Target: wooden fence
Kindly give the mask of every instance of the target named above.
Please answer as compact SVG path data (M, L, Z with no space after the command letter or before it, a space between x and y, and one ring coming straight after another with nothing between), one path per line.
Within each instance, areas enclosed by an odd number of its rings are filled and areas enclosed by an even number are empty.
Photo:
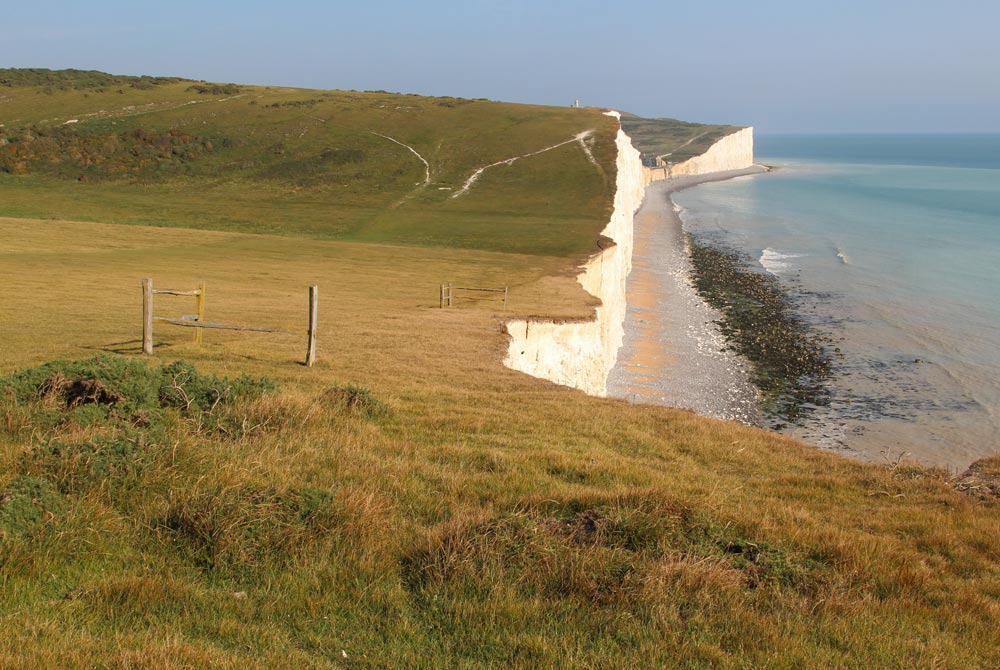
M249 326L238 326L204 322L205 281L199 281L198 288L191 290L163 289L154 289L152 278L145 278L142 282L143 307L143 334L142 341L143 353L149 355L153 354L153 322L177 326L194 328L194 343L201 345L203 329L215 329L254 332L292 334L306 333L307 339L306 366L312 366L316 359L316 334L318 319L318 285L309 286L309 310L308 329L304 331L292 329ZM153 296L157 295L192 296L196 298L196 313L177 317L155 317L153 311Z
M506 309L508 296L508 287L500 288L456 287L450 284L446 285L440 285L439 300L439 307L444 308L445 306L452 307L455 300L469 300L502 302L504 310Z

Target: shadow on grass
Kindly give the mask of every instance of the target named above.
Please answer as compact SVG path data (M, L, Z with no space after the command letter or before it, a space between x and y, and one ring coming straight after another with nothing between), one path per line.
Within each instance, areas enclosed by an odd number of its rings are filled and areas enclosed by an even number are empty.
M119 354L137 354L142 353L142 339L134 339L120 342L108 343L95 346L82 346L81 349L95 351ZM156 342L156 349L168 348L172 346L172 342Z

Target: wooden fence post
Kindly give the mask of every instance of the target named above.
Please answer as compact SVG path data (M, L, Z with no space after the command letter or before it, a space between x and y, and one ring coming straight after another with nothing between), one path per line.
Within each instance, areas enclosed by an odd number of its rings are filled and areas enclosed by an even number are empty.
M505 310L507 306L508 290L509 287L505 286L504 291L503 303L503 307Z
M443 309L444 305L444 285L442 284L440 285L439 286L439 308Z
M318 317L318 285L309 286L309 322L307 350L305 365L310 367L314 364L316 357L316 333Z
M453 288L452 284L448 284L448 292L447 297L448 305L450 308L453 304Z
M143 300L142 306L143 314L142 348L143 354L150 355L153 353L153 336L152 332L153 324L153 286L151 278L146 278L142 280Z
M198 292L196 296L196 310L197 322L203 323L204 311L205 287L205 281L200 279L198 286ZM194 332L194 343L199 346L202 344L202 338L203 328L196 328Z

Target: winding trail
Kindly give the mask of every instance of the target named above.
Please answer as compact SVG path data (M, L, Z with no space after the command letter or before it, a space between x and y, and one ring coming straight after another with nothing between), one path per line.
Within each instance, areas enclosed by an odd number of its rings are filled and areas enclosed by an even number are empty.
M217 102L224 102L245 97L247 94L239 94L228 97L200 100L192 100L166 107L156 107L157 103L149 103L140 107L130 105L113 111L101 110L80 115L69 115L63 125L73 122L80 122L86 120L90 120L94 117L103 118L124 118L160 112L165 112L188 106ZM51 119L46 119L41 122L58 121L65 117L56 117Z
M693 142L705 135L710 131L706 130L691 138L682 144L671 151L667 153L657 156L656 158L661 160L667 157L672 155L681 149L689 145Z
M393 138L373 131L368 131L372 134L384 138L407 149L415 155L425 166L425 178L423 186L427 186L431 182L430 166L427 160L412 147Z
M587 138L581 137L577 139L582 149L586 155L589 162L603 172L603 170L599 164L596 160L590 148L586 142Z
M592 162L595 162L592 155L589 150L582 141L594 133L594 129L590 129L577 134L573 138L539 150L503 160L481 167L474 171L470 177L466 180L461 189L452 195L451 198L456 198L467 192L478 179L483 172L490 168L505 164L510 165L519 159L537 155L563 146L572 143L577 142L581 144Z

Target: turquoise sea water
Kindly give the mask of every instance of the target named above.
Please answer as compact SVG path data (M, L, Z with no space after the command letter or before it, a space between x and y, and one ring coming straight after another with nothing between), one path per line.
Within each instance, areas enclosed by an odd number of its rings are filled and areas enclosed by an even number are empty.
M805 318L834 337L843 354L831 387L833 402L815 412L809 423L792 432L819 445L851 448L873 459L894 459L904 452L923 461L959 468L980 457L1000 452L1000 135L926 136L808 136L758 137L757 160L780 168L771 173L702 185L674 195L688 231L738 248L795 291L801 290L800 307Z

